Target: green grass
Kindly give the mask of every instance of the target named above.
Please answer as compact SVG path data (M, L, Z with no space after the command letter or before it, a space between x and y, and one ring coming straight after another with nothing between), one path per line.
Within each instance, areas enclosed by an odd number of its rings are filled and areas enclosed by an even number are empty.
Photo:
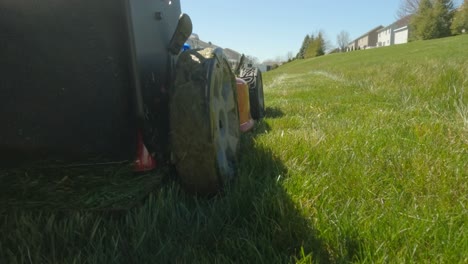
M239 179L228 188L225 195L208 200L185 195L173 180L154 190L139 206L130 210L117 212L47 211L10 210L0 216L0 263L296 263L468 263L468 94L468 36L456 37L363 51L332 55L289 63L264 75L267 116L253 132L243 136Z
M160 185L162 179L166 173L163 169L138 175L132 174L132 168L126 164L103 165L89 168L89 166L61 168L46 168L6 169L0 169L1 190L0 195L0 212L19 209L26 210L104 210L110 211L127 210L140 203L143 198L153 191L155 187Z

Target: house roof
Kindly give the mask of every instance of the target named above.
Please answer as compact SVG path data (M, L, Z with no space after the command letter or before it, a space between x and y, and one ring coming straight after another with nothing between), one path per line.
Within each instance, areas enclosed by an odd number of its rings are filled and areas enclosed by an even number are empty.
M223 49L224 53L228 59L237 60L235 61L239 60L242 55L238 52L228 48L224 48L226 49Z
M189 41L193 42L192 43L197 45L197 47L205 48L209 47L214 48L218 48L220 47L214 44L205 42L206 41L201 40L197 34L193 34L189 37ZM234 60L238 61L242 55L238 52L234 50L227 48L226 48L222 50L226 56L229 60Z
M188 41L192 43L197 45L199 47L206 48L208 47L216 48L220 47L212 43L206 42L200 39L198 35L193 33L189 38Z
M392 24L396 27L394 28L400 28L408 25L409 24L411 19L413 15L409 15L407 16L406 16L395 22Z
M384 26L380 25L376 27L357 38L354 40L358 40L372 33L373 32L377 32L379 30L383 28L383 27Z
M391 28L392 28L392 25L394 24L387 26L382 28L377 31L379 33Z
M413 15L408 15L396 21L388 26L378 30L378 32L381 32L388 29L393 28L391 29L396 29L404 27L408 25Z

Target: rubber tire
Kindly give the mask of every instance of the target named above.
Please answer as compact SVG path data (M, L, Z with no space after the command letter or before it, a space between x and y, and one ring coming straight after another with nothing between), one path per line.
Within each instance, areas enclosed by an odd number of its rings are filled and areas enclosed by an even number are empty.
M237 174L237 160L239 149L240 135L236 85L235 78L221 49L214 49L209 48L200 50L189 50L184 52L179 56L176 69L174 86L170 93L170 129L172 161L183 186L188 192L203 195L211 195L220 192L226 184L232 180Z
M243 68L240 74L240 78L244 79L249 85L249 93L250 109L251 115L253 119L258 120L265 116L265 107L263 87L262 72L257 68Z

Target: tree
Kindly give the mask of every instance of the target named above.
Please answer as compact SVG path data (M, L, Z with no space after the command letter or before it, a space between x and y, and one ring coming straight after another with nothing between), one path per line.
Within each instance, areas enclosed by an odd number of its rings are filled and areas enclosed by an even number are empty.
M338 47L342 53L343 52L346 50L346 49L350 41L350 36L348 32L343 30L337 35L337 43Z
M396 17L400 19L413 14L417 13L418 9L419 9L420 3L421 0L400 0L400 5L397 11Z
M316 56L320 56L324 55L327 48L327 44L325 38L324 39L324 34L323 32L319 32L317 37L315 41L315 45L316 47L315 52L316 50Z
M453 20L451 27L451 33L455 35L466 33L468 30L468 0L464 0L464 1L461 7L455 12Z
M323 32L319 32L316 37L313 34L310 38L310 42L307 48L305 53L304 58L311 58L324 55L325 53L326 48L326 44L325 40L323 36Z
M417 11L410 21L410 39L413 40L425 39L425 34L433 35L429 31L430 27L429 22L433 21L432 14L432 10L433 6L431 0L422 0L419 5L419 7Z
M313 57L324 55L326 50L329 45L329 42L325 39L323 31L319 31L316 36L312 34L305 37L303 43L299 52L296 57L298 59L312 58Z
M301 48L300 48L299 52L296 57L298 59L304 59L306 50L307 50L308 46L310 42L310 36L308 35L306 35L303 41Z
M258 58L253 56L247 55L246 58L246 63L249 64L256 65L260 64L260 62Z
M454 5L452 0L435 0L433 13L436 19L436 23L435 27L436 31L434 38L446 37L451 35L451 31L450 29L453 17L453 13Z
M452 0L421 0L417 13L412 18L410 22L410 40L424 40L445 37L450 35L450 28L453 12L453 4Z
M307 48L304 53L304 59L315 57L316 57L316 48L317 48L316 44L317 44L315 35L311 34L313 35L310 35L309 44L308 42Z
M290 50L287 54L287 61L290 62L294 60L293 52L291 51Z

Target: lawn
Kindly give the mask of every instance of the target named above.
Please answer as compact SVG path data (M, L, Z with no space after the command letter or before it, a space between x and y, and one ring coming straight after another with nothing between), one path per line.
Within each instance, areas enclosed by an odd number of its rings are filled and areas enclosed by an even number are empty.
M312 59L294 61L264 75L267 116L251 133L243 135L238 179L227 189L224 195L210 199L198 198L184 194L170 174L140 203L127 210L104 211L12 209L0 212L0 263L349 263L468 263L468 51L468 35L462 36L342 54L334 54Z

